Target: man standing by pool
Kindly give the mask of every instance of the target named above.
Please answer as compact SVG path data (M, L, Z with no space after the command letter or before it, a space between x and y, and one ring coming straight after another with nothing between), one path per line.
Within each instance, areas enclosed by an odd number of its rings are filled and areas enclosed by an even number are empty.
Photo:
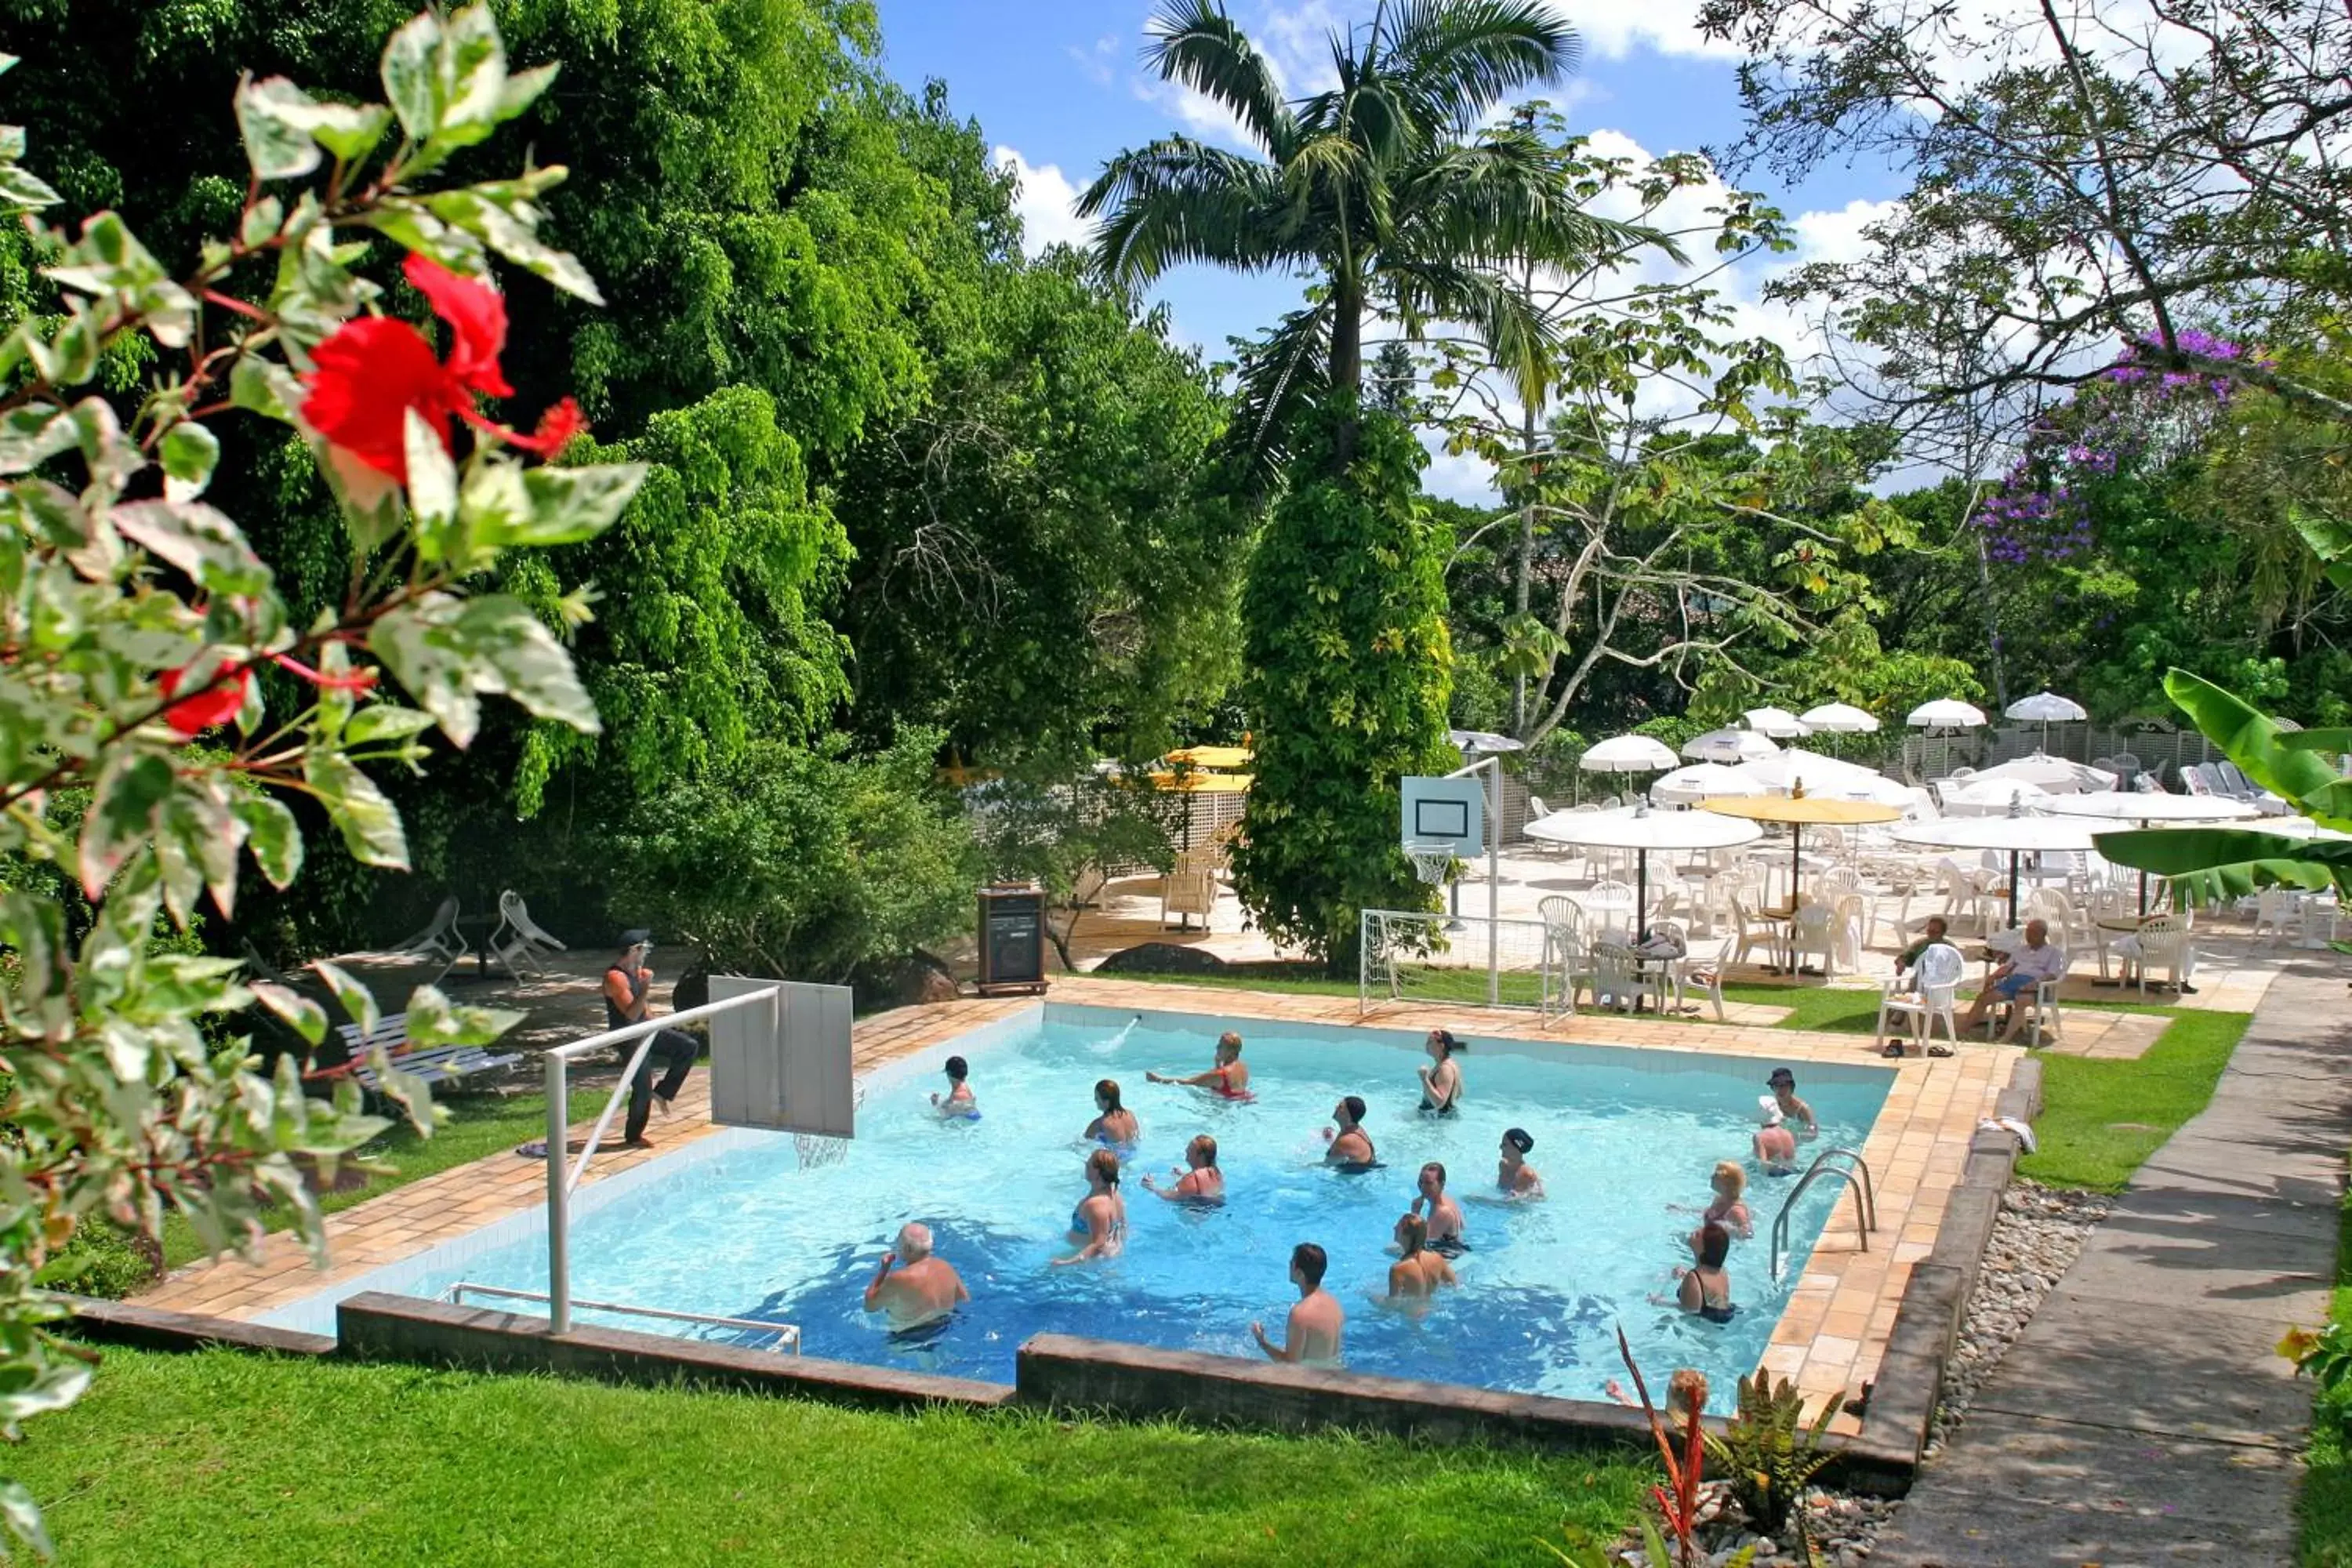
M697 1059L700 1047L693 1037L673 1027L657 1031L631 1081L625 1139L631 1146L646 1143L645 1130L654 1099L658 1098L667 1115ZM648 962L653 944L651 931L636 927L620 934L620 953L603 976L603 993L611 1030L644 1021L649 1015L649 992L653 976ZM616 1047L625 1064L637 1047L634 1039ZM658 1087L653 1079L656 1060L667 1065Z
M887 1312L892 1331L912 1329L948 1316L959 1305L971 1298L953 1267L931 1254L932 1236L927 1226L910 1221L898 1232L895 1251L886 1253L864 1294L864 1310Z
M1288 1313L1285 1342L1278 1345L1266 1335L1262 1321L1254 1321L1250 1329L1259 1346L1272 1360L1284 1363L1336 1365L1340 1357L1344 1314L1337 1299L1320 1288L1328 1263L1325 1249L1313 1243L1300 1243L1293 1250L1289 1278L1301 1298Z

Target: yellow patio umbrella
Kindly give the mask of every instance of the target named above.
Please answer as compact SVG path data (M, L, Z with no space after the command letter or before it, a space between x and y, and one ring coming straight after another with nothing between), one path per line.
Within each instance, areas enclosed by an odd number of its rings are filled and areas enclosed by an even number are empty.
M1254 752L1246 747L1217 745L1202 745L1171 752L1162 761L1202 769L1232 770L1240 768L1254 760Z
M1192 826L1192 796L1202 794L1235 795L1246 794L1254 782L1254 774L1188 771L1178 772L1155 772L1148 776L1155 788L1183 794L1187 797L1184 846L1190 849Z
M1798 828L1804 825L1853 826L1897 820L1903 814L1895 807L1866 802L1829 798L1795 793L1789 796L1710 797L1699 802L1701 810L1761 822L1783 823ZM1798 904L1801 868L1801 831L1792 831L1790 906L1792 911Z

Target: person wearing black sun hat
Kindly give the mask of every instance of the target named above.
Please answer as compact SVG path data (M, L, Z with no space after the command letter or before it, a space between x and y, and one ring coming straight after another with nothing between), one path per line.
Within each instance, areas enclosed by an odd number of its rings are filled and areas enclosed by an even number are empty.
M667 1115L700 1050L696 1038L677 1028L659 1029L632 1078L624 1140L634 1146L646 1143L645 1129L656 1099ZM644 1021L648 1016L652 977L649 958L654 943L651 931L634 927L619 935L620 952L603 975L603 993L610 1028L617 1029ZM635 1040L617 1047L625 1063L636 1048ZM666 1064L659 1084L655 1083L656 1062Z

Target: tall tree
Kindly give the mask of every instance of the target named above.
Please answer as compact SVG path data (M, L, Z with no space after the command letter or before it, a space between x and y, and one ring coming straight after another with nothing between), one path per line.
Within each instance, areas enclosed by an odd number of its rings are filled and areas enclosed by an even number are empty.
M2259 385L2339 420L2352 416L2352 403L2312 379L2251 355L2221 354L2208 331L2267 342L2284 323L2344 294L2352 216L2352 10L2320 0L2144 0L2123 23L2106 7L2045 1L2021 11L1911 5L1895 0L1707 0L1700 26L1748 52L1740 79L1751 125L1741 153L1797 177L1826 156L1876 160L1907 169L1915 183L1895 212L1869 228L1861 258L1803 267L1780 289L1821 304L1860 353L1854 380L1887 397L1904 418L1933 423L1956 397L2005 394L2014 425L2028 421L2045 393L2097 375L2125 342L2140 343L2168 368Z
M1376 310L1415 339L1433 321L1465 321L1516 376L1536 378L1555 331L1502 276L1509 265L1562 263L1645 237L1582 210L1551 150L1520 125L1486 123L1509 94L1565 78L1580 52L1576 33L1539 0L1403 0L1381 6L1371 23L1329 39L1330 89L1287 100L1270 64L1216 0L1170 0L1154 22L1147 58L1164 79L1202 94L1228 111L1263 156L1250 157L1177 134L1116 155L1080 199L1080 216L1100 220L1094 258L1107 277L1136 286L1189 261L1310 278L1309 303L1287 315L1246 358L1234 434L1255 456L1277 460L1291 411L1326 391L1347 395L1328 459L1343 466L1352 454L1365 315Z

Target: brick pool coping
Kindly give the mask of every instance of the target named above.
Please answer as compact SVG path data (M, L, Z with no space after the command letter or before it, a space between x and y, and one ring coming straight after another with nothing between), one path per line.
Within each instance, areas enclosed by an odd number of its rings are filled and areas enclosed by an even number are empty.
M1047 999L1125 1010L1199 1014L1351 1027L1422 1029L1444 1024L1473 1035L1768 1058L1802 1068L1806 1063L1866 1066L1891 1070L1895 1078L1863 1151L1877 1182L1878 1233L1866 1252L1858 1243L1856 1198L1841 1195L1763 1356L1762 1366L1793 1380L1809 1399L1839 1398L1880 1377L1914 1272L1939 1252L1923 1283L1942 1298L1951 1268L1972 1273L1982 1238L1959 1259L1936 1243L1957 1194L1974 1211L1986 1173L1969 1169L1979 1120L1994 1112L2021 1053L2013 1047L1965 1043L1953 1058L1883 1060L1866 1037L1601 1015L1549 1021L1530 1015L1404 1004L1386 1004L1360 1019L1354 998L1274 994L1120 980L1058 979ZM406 1184L327 1219L331 1265L320 1272L291 1237L277 1234L262 1242L256 1261L225 1258L184 1268L135 1300L140 1307L245 1321L536 1206L543 1200L544 1166L504 1152ZM863 1071L1036 1005L1036 998L961 999L904 1008L858 1022L853 1036L853 1063ZM696 1074L680 1098L678 1118L655 1127L656 1148L599 1158L584 1180L604 1181L721 1130L708 1124L704 1074ZM1923 1300L1906 1327L1916 1342L1935 1303ZM2011 1143L2002 1133L1984 1140L1984 1160ZM1852 1436L1863 1424L1842 1415L1832 1430Z

